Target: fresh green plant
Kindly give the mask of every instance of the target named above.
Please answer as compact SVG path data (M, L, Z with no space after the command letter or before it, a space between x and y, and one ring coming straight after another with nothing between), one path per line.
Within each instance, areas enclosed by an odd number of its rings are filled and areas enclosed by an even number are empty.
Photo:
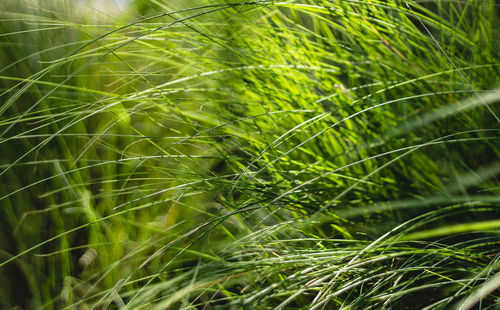
M122 12L97 10L78 2L5 1L0 4L1 164L0 201L0 308L119 309L207 309L499 309L500 285L499 150L500 42L500 7L494 0L448 1L351 0L255 1L136 1Z

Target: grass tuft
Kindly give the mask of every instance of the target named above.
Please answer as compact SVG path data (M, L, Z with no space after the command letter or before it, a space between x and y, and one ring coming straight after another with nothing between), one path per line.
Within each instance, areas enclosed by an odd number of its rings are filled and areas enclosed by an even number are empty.
M32 309L206 309L497 309L500 298L499 138L500 64L500 7L494 0L474 1L324 0L282 1L137 1L107 9L76 1L45 2L4 0L0 4L0 279L0 308Z

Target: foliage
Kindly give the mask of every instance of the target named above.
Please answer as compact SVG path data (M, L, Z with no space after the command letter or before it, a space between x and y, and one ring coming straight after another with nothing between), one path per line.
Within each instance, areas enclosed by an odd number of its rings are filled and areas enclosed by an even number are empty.
M123 11L101 11L79 2L8 1L1 2L0 97L1 166L0 179L0 307L86 309L122 308L323 309L497 309L500 296L498 155L500 150L498 138L500 89L500 6L493 1L306 0L300 1L136 1Z

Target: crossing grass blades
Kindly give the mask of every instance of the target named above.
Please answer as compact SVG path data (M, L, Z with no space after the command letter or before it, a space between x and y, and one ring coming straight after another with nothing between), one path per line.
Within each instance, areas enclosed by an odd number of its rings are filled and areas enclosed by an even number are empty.
M500 136L500 5L493 0L449 1L350 0L282 1L135 1L122 8L96 8L94 2L4 1L0 5L0 151L0 308L31 309L500 309L500 182Z

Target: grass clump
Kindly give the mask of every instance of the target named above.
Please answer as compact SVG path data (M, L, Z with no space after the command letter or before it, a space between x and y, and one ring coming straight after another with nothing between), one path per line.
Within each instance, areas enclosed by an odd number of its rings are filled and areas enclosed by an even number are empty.
M113 308L332 309L496 309L499 292L498 144L500 65L499 41L500 9L494 1L321 1L186 2L162 1L132 3L125 12L105 14L70 2L65 6L29 2L2 2L1 97L0 129L2 133L0 267L1 307L44 308Z

